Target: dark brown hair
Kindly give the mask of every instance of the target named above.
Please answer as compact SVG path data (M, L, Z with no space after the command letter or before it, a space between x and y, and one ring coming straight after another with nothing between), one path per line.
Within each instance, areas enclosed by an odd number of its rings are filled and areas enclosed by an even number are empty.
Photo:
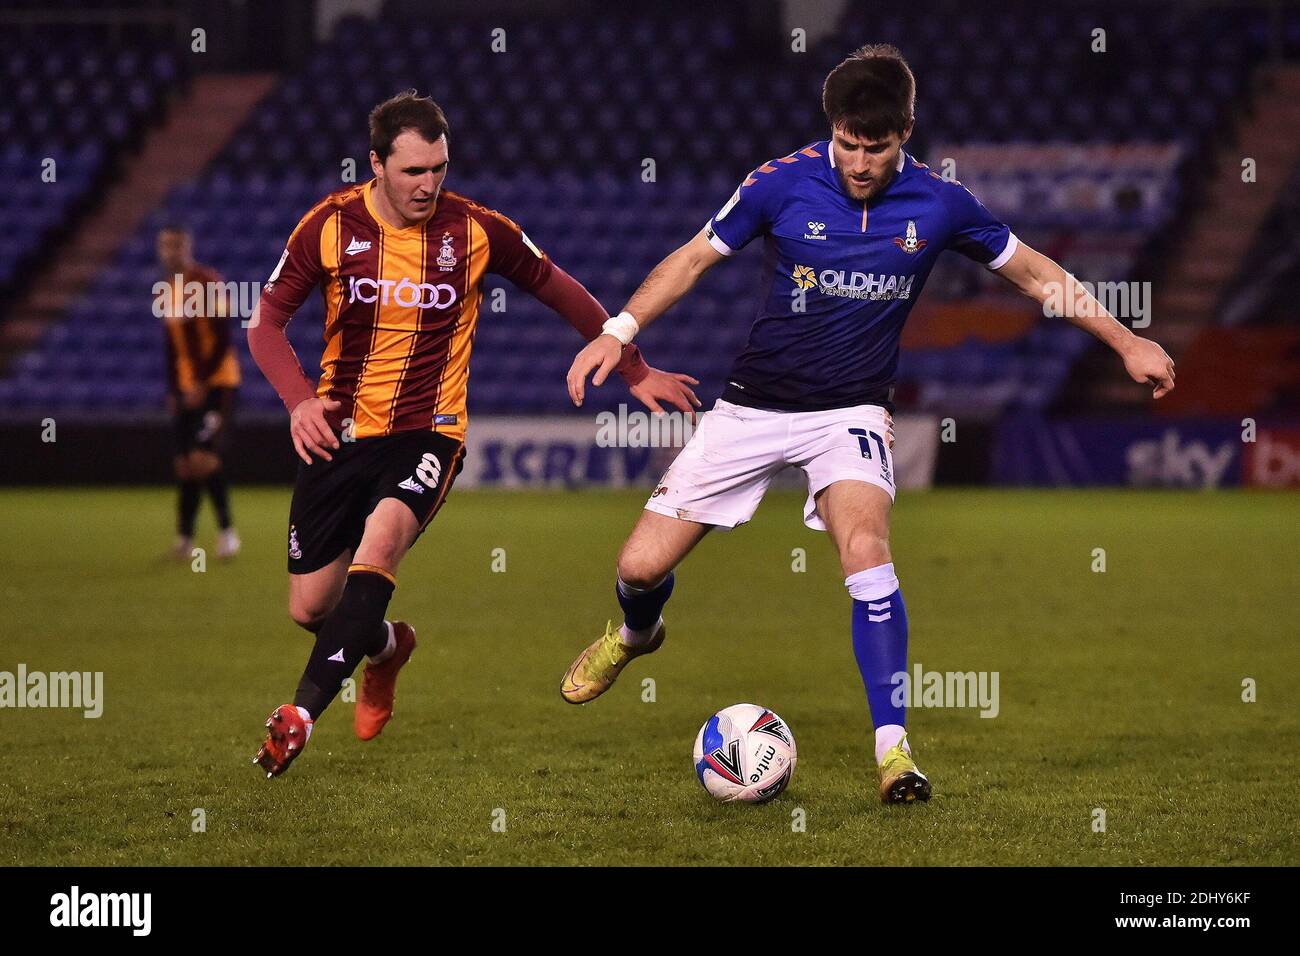
M915 79L906 61L898 48L888 44L870 44L860 48L833 69L826 79L823 90L823 108L832 128L842 128L851 135L872 139L882 139L892 132L902 135L914 119Z
M378 156L381 162L387 161L394 140L405 130L414 130L427 142L433 143L449 131L447 120L442 110L431 98L419 96L416 90L412 89L395 96L377 105L369 114L370 147Z

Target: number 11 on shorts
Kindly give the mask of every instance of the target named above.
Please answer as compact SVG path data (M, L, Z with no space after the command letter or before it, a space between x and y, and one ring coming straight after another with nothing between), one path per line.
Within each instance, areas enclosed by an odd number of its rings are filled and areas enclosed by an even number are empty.
M857 437L862 457L869 459L873 458L871 451L869 439L874 440L879 449L882 463L887 462L886 449L882 438L877 432L870 432L862 428L850 428L848 433Z
M863 428L851 428L847 431L857 439L862 458L874 461L870 442L874 441L880 453L879 461L882 478L892 487L893 481L885 443L881 435L874 431L869 431Z

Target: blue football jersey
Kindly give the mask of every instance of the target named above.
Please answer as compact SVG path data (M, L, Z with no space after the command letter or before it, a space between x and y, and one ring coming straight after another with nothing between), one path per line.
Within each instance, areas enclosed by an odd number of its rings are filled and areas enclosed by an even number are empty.
M733 365L722 398L737 404L788 411L818 410L876 403L891 409L902 327L941 251L950 248L995 270L1005 264L1018 246L1015 236L957 181L946 180L902 151L896 175L886 189L865 203L851 198L842 188L829 141L821 141L756 168L711 220L705 233L716 250L729 256L761 234L765 244L764 271L765 292L745 348Z

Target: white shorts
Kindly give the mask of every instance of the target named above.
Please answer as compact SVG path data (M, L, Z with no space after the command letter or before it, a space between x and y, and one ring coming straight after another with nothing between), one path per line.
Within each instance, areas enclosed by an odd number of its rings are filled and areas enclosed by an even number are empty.
M669 516L731 529L751 519L774 477L786 467L801 467L807 476L808 495L804 510L804 524L816 530L827 530L816 511L815 495L836 481L855 480L874 484L895 497L895 479L890 445L892 420L883 406L863 405L823 411L787 412L746 407L720 400L702 418L694 434L661 479L645 508Z

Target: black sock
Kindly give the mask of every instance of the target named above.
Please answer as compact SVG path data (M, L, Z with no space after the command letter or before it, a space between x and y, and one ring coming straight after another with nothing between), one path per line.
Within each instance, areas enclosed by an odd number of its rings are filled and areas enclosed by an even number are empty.
M192 537L194 533L197 514L201 498L201 486L198 482L188 481L182 481L179 486L178 509L178 531L181 536L188 538Z
M640 589L627 585L619 578L616 583L616 595L625 615L625 625L629 630L642 631L652 627L659 620L662 610L672 593L675 582L675 573L671 572L658 584L650 588Z
M216 512L219 528L224 531L231 527L231 520L229 500L229 488L223 469L219 468L208 477L207 488Z
M317 633L315 643L294 700L295 705L305 708L315 721L331 702L364 656L379 654L387 644L387 629L382 622L395 585L386 575L367 570L351 570L348 575L344 590L338 604L328 616Z

